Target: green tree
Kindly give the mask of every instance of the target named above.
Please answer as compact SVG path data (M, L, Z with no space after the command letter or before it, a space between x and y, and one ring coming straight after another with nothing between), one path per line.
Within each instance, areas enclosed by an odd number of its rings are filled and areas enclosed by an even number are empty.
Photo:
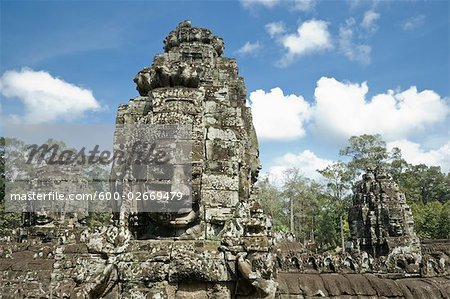
M409 201L420 201L425 204L436 200L442 203L448 202L450 195L450 176L441 172L440 166L427 166L423 164L417 165L408 165L408 168L398 176L398 183Z
M264 210L267 213L272 217L274 231L289 232L289 222L287 212L288 212L287 201L283 197L281 191L275 185L271 184L268 178L265 178L257 182L257 186L259 190L258 195L258 199Z
M450 231L450 226L449 222L450 216L450 203L443 204L438 201L434 201L426 204L419 202L415 202L411 204L411 208L414 216L415 224L415 229L417 234L420 239L445 239L449 237Z
M373 135L364 134L364 135L350 137L348 141L348 145L340 150L340 155L350 157L351 161L347 164L350 170L354 170L355 175L359 176L363 170L373 169L379 166L383 166L389 157L389 154L386 148L386 143L379 134Z
M390 162L386 166L387 171L391 174L392 178L397 182L399 182L401 176L408 168L410 166L402 156L401 151L400 149L395 147L391 150L390 155Z
M317 171L326 179L326 195L329 199L327 211L332 211L332 215L327 214L327 218L333 217L338 217L339 221L338 230L339 228L340 245L343 251L345 250L345 239L349 237L344 233L345 220L347 217L348 209L350 206L351 196L350 192L352 185L352 172L346 164L340 161L325 167L327 168ZM325 221L330 221L332 219L328 219ZM324 225L329 224L325 222Z
M446 239L450 239L450 201L447 201L442 207L439 222L438 221L439 230L438 234L439 238Z
M289 204L288 206L289 214L289 231L294 234L295 234L298 240L302 240L304 243L308 240L314 242L315 215L317 214L318 208L318 196L321 186L315 182L301 175L300 171L294 167L285 171L284 176L284 183L282 189L282 194L286 199Z
M324 169L317 171L326 179L326 185L328 194L333 198L338 201L344 203L344 200L349 197L349 192L352 186L352 175L351 171L346 163L339 161L328 166Z
M342 246L342 241L341 229L345 239L350 235L347 217L342 218L342 212L336 201L328 194L325 193L318 196L319 208L316 215L315 229L317 249L321 251L333 250L337 246Z

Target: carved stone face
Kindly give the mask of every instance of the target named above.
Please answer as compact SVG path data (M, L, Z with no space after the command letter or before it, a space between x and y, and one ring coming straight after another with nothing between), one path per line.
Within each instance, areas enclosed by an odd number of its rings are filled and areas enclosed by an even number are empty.
M373 172L368 172L359 183L353 198L353 206L350 210L349 218L351 234L354 244L362 250L366 250L372 254L379 255L388 254L389 251L398 246L409 246L409 250L414 251L420 251L419 246L410 246L410 244L414 243L419 244L416 234L414 233L411 213L408 205L406 205L404 194L400 192L398 186L389 175L386 175L379 171L375 171L377 176L373 177ZM370 200L364 201L359 200L365 197ZM384 244L388 244L388 249L384 249ZM371 188L364 188L369 185Z
M403 235L403 230L402 223L401 219L391 217L389 220L389 236L394 237L398 237Z
M180 205L179 209L175 212L167 213L150 213L149 216L154 221L162 225L167 227L178 228L186 227L197 219L199 215L198 212L198 206L196 203L192 203L191 199L187 200L186 197L191 195L191 188L189 184L191 180L190 175L190 171L186 173L184 165L174 165L172 174L171 178L170 192L174 192L173 194L180 192L185 197L179 200L186 200L186 204L184 205Z
M39 211L38 210L35 214L35 218L34 220L36 225L43 225L48 224L54 221L55 220L47 211L43 210Z
M192 27L188 22L183 22L174 31L170 32L164 43L165 53L156 55L151 67L144 68L134 79L141 97L131 101L126 109L118 111L118 120L124 120L128 123L165 124L192 124L192 176L190 180L192 187L192 205L174 213L147 214L138 217L152 220L154 226L163 226L174 231L177 236L197 225L204 225L200 230L213 235L224 229L225 223L233 217L238 203L248 201L260 169L258 144L250 110L246 105L246 94L244 82L238 73L236 60L221 56L223 51L223 40L206 29ZM175 169L173 178L180 174ZM143 105L142 98L148 104ZM179 188L186 187L182 183Z
M366 181L370 181L375 179L375 176L373 172L369 172L363 175L363 180Z

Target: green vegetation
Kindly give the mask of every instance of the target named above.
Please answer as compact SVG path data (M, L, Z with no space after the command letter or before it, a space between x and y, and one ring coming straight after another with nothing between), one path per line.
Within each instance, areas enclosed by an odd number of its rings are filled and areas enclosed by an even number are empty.
M349 227L347 219L347 211L351 204L352 186L361 178L361 174L368 169L383 167L389 172L405 194L412 210L416 225L416 232L421 239L433 239L450 238L450 174L444 174L438 166L415 165L409 164L402 158L401 152L397 147L388 152L385 142L380 135L363 135L351 137L345 147L341 149L340 154L343 158L347 158L346 162L339 161L319 171L323 178L319 183L302 177L297 169L286 170L285 181L282 186L273 185L266 179L258 183L261 191L260 199L263 206L273 217L275 231L293 232L298 240L307 243L315 243L317 249L321 251L333 249L337 246L343 247L345 241L349 236Z
M347 218L347 209L350 203L351 198L347 191L342 189L348 185L333 181L336 177L331 177L331 175L339 175L330 171L336 171L341 166L334 166L323 170L325 175L330 175L329 180L328 185L323 185L301 176L298 169L290 169L286 171L284 183L282 186L275 186L265 179L257 183L260 190L260 200L264 210L269 212L273 218L274 228L275 231L292 232L298 240L306 244L315 244L319 251L323 251L333 249L342 244L342 240L349 237L349 232Z

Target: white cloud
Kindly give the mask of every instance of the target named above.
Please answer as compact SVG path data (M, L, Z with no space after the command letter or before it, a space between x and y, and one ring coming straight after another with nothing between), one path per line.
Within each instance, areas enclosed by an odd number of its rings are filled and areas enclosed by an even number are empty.
M305 150L297 154L291 153L287 153L280 157L275 158L274 162L274 166L270 167L268 173L269 180L273 183L277 184L281 184L283 180L283 176L285 171L290 168L298 168L301 174L306 177L312 179L316 180L321 179L321 175L316 171L325 168L329 165L333 163L333 161L325 159L319 158L316 154L309 150Z
M257 6L263 6L269 8L271 8L279 4L280 0L239 0L243 7L248 8L249 8Z
M445 144L439 148L435 150L431 150L427 151L421 148L420 144L409 141L405 139L389 142L387 145L388 149L392 149L393 147L397 147L401 149L403 158L408 162L412 164L425 164L429 166L441 166L442 172L450 172L450 141Z
M314 53L333 48L330 34L327 27L328 25L326 21L312 19L301 24L298 28L296 33L284 35L280 40L281 44L287 51L287 52L280 62L283 67L291 63L296 57Z
M317 133L338 139L345 139L354 135L379 133L388 140L392 140L404 138L423 129L428 126L444 121L450 110L447 102L432 90L424 90L419 92L415 85L404 91L397 91L389 90L385 93L375 95L369 100L365 99L369 89L365 81L361 84L345 83L340 82L333 78L322 77L317 83L315 91L315 98L316 102L312 112L313 116L313 127Z
M7 98L13 99L17 99L23 103L25 110L25 115L12 115L8 116L10 121L30 123L39 123L50 122L58 119L71 120L82 117L85 112L101 109L100 105L93 95L91 91L74 85L52 76L48 72L42 71L35 71L26 67L19 71L11 70L4 73L0 79L0 94Z
M292 9L304 12L308 12L313 10L317 3L317 0L293 0Z
M237 54L242 55L254 54L262 47L259 41L254 42L254 43L247 41L241 48L236 51Z
M367 30L371 31L375 31L376 29L376 21L380 18L380 14L372 10L369 10L365 12L363 19L361 23L361 26Z
M269 23L265 25L265 28L267 32L270 36L272 38L276 37L286 32L285 26L283 22L279 21L280 22L275 22Z
M363 64L369 64L371 60L370 56L371 52L371 46L364 44L358 44L353 42L353 35L355 22L354 19L348 19L345 25L340 27L339 32L339 48L342 53L348 58L353 61L359 62Z
M271 89L268 93L262 90L251 91L249 99L253 115L253 120L257 134L259 139L284 140L289 140L299 138L305 135L305 131L302 124L308 119L310 107L302 96L290 95L285 95L279 87Z
M426 90L418 91L414 85L403 91L388 90L384 93L377 94L366 100L369 89L366 82L360 83L341 82L333 78L322 77L318 80L314 95L315 103L311 105L300 95L285 95L280 88L275 88L268 92L257 90L250 93L249 104L252 108L255 127L259 138L269 140L291 140L301 138L306 134L305 128L308 124L315 134L338 141L344 141L351 136L365 134L380 134L388 141L403 139L419 134L429 127L443 122L450 113L450 106L448 101L432 90Z
M402 22L401 26L403 30L410 30L414 29L423 25L425 20L425 16L423 15L418 15L413 17L412 17Z

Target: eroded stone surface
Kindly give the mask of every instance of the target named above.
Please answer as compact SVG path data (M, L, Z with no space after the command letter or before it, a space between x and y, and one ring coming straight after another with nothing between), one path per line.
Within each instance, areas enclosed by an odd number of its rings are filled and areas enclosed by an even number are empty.
M369 172L363 175L363 180L356 184L353 200L353 206L350 211L349 218L351 233L355 249L369 253L372 257L386 257L385 264L389 271L394 272L400 268L409 273L414 273L419 271L419 265L421 257L420 246L420 242L414 231L414 223L410 208L406 203L405 195L400 191L398 186L386 172L381 169Z
M355 243L356 248L372 253L373 256L378 256L387 255L397 249L401 248L402 252L409 253L420 252L420 243L414 231L414 223L410 208L406 203L405 195L400 191L398 186L387 173L379 169L373 172L371 171L363 175L363 180L357 184L355 194L353 198L353 207L349 215L352 237Z
M192 179L193 203L191 209L180 214L172 214L169 222L161 223L160 219L149 214L137 215L131 229L135 231L138 238L143 239L158 237L177 237L189 239L214 239L230 230L231 222L237 212L237 208L243 209L240 203L247 203L253 191L253 184L257 178L260 165L258 157L258 145L252 121L250 108L246 107L246 93L243 78L239 77L236 60L222 56L223 48L223 41L206 29L194 27L186 20L167 36L164 42L165 53L156 55L151 67L147 67L138 73L134 80L141 96L120 107L117 116L117 124L184 124L192 126L191 138L192 148ZM111 176L120 181L126 173L116 166Z

